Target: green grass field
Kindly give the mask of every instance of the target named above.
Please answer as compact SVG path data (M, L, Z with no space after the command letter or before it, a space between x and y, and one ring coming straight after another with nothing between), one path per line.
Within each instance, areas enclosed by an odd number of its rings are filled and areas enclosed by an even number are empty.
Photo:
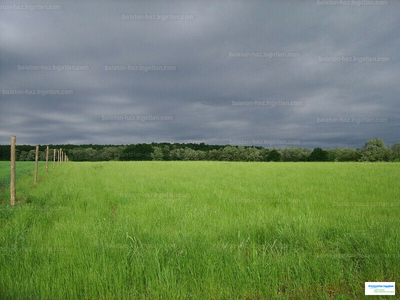
M10 208L8 185L9 163L0 161L0 179L2 183L0 198L0 299L333 299L364 299L364 281L397 281L396 294L400 295L399 285L400 269L400 163L253 163L193 162L141 162L65 163L46 173L41 163L38 185L33 185L33 163L17 163L17 206Z

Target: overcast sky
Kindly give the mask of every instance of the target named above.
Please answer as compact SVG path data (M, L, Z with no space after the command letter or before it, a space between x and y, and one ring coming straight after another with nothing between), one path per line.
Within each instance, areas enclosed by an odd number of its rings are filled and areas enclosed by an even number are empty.
M204 142L210 144L255 145L267 147L361 147L367 140L380 137L389 145L400 141L400 63L400 1L356 1L350 4L319 1L106 1L64 1L36 1L27 8L14 5L11 1L0 2L0 144L10 144L10 135L17 135L17 144L52 144L66 143L121 144L161 142ZM51 8L39 6L39 3L57 5Z

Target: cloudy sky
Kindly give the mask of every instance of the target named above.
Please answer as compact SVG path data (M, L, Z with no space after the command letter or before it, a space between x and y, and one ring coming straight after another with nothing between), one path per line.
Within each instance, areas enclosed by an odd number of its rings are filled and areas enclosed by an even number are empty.
M70 0L20 3L1 1L0 7L0 144L10 144L10 135L17 135L17 144L33 144L61 143L126 144L146 142L204 142L210 144L252 144L267 147L361 147L366 140L381 137L389 146L399 141L400 109L400 1L356 1L352 2L304 1L112 1L108 2Z

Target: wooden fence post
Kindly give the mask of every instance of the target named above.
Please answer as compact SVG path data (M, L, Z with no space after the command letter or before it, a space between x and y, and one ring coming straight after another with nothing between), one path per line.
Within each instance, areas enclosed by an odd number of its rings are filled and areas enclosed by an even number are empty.
M38 163L39 149L39 145L36 145L35 163L35 167L34 182L35 186L37 184L38 168Z
M49 151L49 146L47 146L46 151L46 174L48 171L48 165Z
M15 146L16 136L12 135L14 136L11 136L11 172L10 191L10 205L13 206L15 205L16 194L15 183Z
M53 169L55 169L55 161L56 153L56 149L53 149Z

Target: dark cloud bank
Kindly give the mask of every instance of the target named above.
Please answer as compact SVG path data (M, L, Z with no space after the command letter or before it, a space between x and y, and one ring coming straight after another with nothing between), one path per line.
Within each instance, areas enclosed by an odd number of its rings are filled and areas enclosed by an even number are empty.
M356 1L349 3L334 1L128 1L107 2L81 1L37 2L26 7L9 2L0 3L0 144L9 144L10 135L16 134L18 144L74 143L121 144L148 142L204 142L210 144L253 144L268 147L361 147L366 140L381 137L389 145L399 141L399 96L400 4L394 1Z

